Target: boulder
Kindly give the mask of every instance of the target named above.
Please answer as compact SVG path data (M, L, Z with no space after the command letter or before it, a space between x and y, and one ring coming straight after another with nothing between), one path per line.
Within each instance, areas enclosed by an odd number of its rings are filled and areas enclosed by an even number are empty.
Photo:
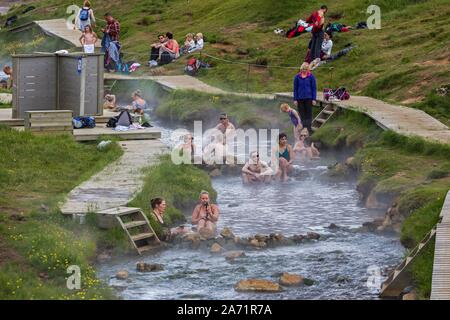
M311 286L315 284L315 281L311 279L307 278L304 278L303 281L304 284L308 286Z
M269 237L264 235L256 234L254 237L254 239L258 240L260 242L266 242L269 238Z
M290 286L297 286L303 284L304 278L304 277L300 275L292 274L284 272L281 276L279 280L279 282L281 285Z
M317 240L321 237L320 234L313 232L308 232L306 238L307 236L307 239L313 240Z
M220 232L220 234L221 236L226 239L234 239L235 237L235 236L230 228L226 227Z
M136 267L137 271L142 272L153 272L160 271L164 270L163 266L160 264L146 263L142 262L138 262Z
M210 252L213 253L220 253L223 249L218 243L214 243L211 247Z
M186 242L195 242L200 241L201 236L200 235L198 232L190 232L183 235L182 240Z
M263 279L245 279L247 280L242 280L237 283L234 287L236 291L247 292L273 292L273 293L282 291L282 289L280 285L279 284L272 281L267 280Z
M128 271L124 270L121 270L116 273L116 278L120 280L126 280L129 276L129 275Z
M233 260L240 257L245 256L245 252L241 250L238 250L234 251L229 251L225 253L224 254L226 260Z
M212 177L217 177L222 175L222 174L221 170L216 168L216 169L213 170L208 174Z
M292 239L295 243L299 243L303 241L305 238L305 236L303 235L294 235L293 234Z
M259 241L256 239L251 239L250 241L250 245L257 248L264 248L268 245L265 242Z
M337 224L332 223L326 228L334 230L337 229L339 229L339 226L335 225Z

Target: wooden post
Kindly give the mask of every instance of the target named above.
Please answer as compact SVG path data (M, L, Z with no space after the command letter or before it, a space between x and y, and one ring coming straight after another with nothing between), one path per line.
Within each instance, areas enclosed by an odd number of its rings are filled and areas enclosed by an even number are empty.
M246 91L249 92L249 84L250 68L250 64L248 64L247 70L246 85Z

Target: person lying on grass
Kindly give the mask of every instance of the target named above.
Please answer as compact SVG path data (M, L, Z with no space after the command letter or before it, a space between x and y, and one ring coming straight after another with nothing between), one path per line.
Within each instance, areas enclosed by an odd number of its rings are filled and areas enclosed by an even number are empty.
M243 182L246 184L264 182L269 183L272 179L273 171L267 163L261 160L257 151L254 151L250 153L249 159L246 163L242 169L242 174Z

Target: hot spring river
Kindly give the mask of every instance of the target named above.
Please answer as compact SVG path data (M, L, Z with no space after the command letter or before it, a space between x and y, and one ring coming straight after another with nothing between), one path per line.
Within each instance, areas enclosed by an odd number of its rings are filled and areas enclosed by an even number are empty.
M323 236L319 241L271 249L246 251L246 256L238 259L233 263L227 262L223 256L200 250L176 249L167 250L154 255L138 256L119 261L112 261L99 267L99 276L115 287L120 287L119 295L125 299L378 299L378 289L367 285L368 268L384 268L397 264L403 256L404 250L397 237L355 231L364 223L384 214L358 206L358 194L353 183L337 183L321 182L316 178L325 172L334 159L326 157L306 168L311 173L310 177L295 181L259 186L244 186L239 177L219 177L213 179L213 186L219 195L217 201L221 211L218 229L229 226L237 236L260 234L281 233L286 236L314 231ZM237 293L233 287L240 279L261 278L277 281L281 271L300 274L315 281L313 286L290 287L281 293L269 294ZM164 272L139 273L135 270L138 261L164 264ZM116 272L124 268L131 273L127 281L113 279ZM327 229L331 223L338 225L340 229ZM168 142L168 131L164 131L163 140Z

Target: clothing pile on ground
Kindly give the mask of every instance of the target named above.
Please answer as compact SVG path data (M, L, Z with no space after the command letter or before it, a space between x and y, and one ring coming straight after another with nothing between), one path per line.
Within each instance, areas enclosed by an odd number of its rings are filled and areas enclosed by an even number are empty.
M146 113L142 113L137 116L137 121L133 119L129 111L126 109L121 111L119 115L114 117L110 118L106 126L111 128L115 131L121 131L121 132L125 131L143 129L153 126L150 123L150 116Z
M211 67L209 64L203 61L199 60L194 57L191 57L186 64L185 69L185 73L191 76L196 76L201 68L205 68L207 69Z

